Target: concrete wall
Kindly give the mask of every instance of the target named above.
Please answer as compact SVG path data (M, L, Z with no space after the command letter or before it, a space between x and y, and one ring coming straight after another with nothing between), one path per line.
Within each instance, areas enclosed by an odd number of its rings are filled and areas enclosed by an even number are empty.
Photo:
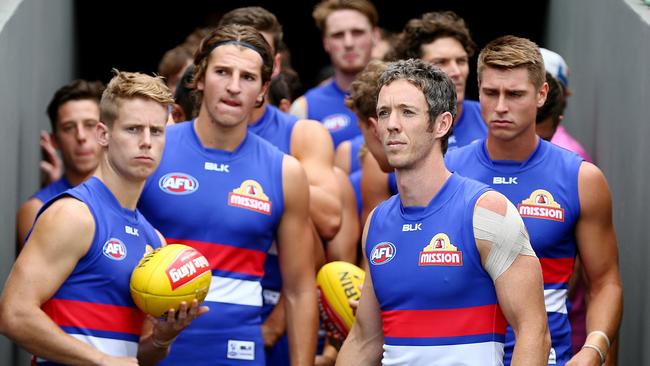
M72 0L0 0L0 170L0 238L3 254L0 258L0 291L3 287L15 255L15 214L19 205L38 188L38 165L40 154L38 143L40 129L49 129L49 123L45 113L45 108L56 89L72 80L75 68L74 57L74 21ZM27 365L25 353L18 353L7 338L0 336L0 365Z
M650 334L645 330L650 329L650 318L644 315L650 307L650 257L648 247L650 242L648 210L650 206L649 192L650 172L650 145L647 141L650 137L650 30L650 7L643 5L640 0L551 0L549 10L546 46L564 56L570 68L570 86L574 94L569 100L566 118L567 128L585 145L607 177L613 195L615 224L617 232L625 300L624 315L620 338L619 365L650 365Z

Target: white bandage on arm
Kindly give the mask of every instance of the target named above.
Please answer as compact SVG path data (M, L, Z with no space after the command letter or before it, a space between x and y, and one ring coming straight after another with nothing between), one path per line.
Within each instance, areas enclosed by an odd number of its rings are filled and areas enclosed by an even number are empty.
M528 234L522 219L519 215L517 210L511 202L507 200L507 208L505 217L482 207L475 207L473 218L474 235L476 239L486 241L492 244L489 253L485 262L484 267L494 282L495 280L511 266L518 255L536 256L531 246Z

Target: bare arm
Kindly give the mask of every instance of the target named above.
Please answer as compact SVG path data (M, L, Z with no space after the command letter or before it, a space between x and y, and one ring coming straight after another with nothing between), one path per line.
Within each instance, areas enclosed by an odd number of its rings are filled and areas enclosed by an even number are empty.
M36 224L27 244L14 265L7 281L0 303L0 331L29 352L39 357L66 364L108 365L106 364L124 365L137 364L135 358L114 357L109 356L63 332L41 309L41 305L53 296L88 250L93 238L95 226L93 217L85 204L72 198L62 198L53 204L42 214Z
M314 252L308 216L309 195L307 179L303 170L298 162L292 156L285 156L283 163L283 184L285 208L277 233L279 253L279 261L282 275L287 321L287 327L292 365L313 365L315 354L317 326L318 321L315 276Z
M16 219L17 233L16 243L17 253L21 251L28 233L32 226L38 212L43 205L43 202L36 198L31 198L20 206Z
M531 255L517 254L510 266L495 279L495 287L498 300L501 310L515 333L515 345L511 365L537 365L541 366L547 364L550 347L550 338L544 301L543 281L540 262L536 257ZM517 246L511 246L517 237L516 233L526 230L520 217L516 214L516 220L504 220L499 228L500 232L495 234L494 243L477 238L476 239L482 263L485 268L491 250L498 250L496 242L508 239L499 248L517 248ZM505 218L507 210L507 198L493 190L483 195L479 200L476 206L487 210ZM527 237L523 237L528 247L530 247ZM476 225L477 216L475 210L474 225ZM511 204L512 214L517 211ZM506 236L500 233L506 231ZM516 249L515 252L523 253Z
M346 365L360 366L367 365L379 365L381 361L383 342L384 343L379 303L376 298L371 276L368 271L365 276L362 292L358 308L356 312L356 318L351 330L342 347L339 353L336 364L345 366ZM370 220L372 216L371 212L364 228L362 243L365 252L366 239Z
M379 165L372 154L365 154L362 161L362 176L361 180L362 202L362 213L361 218L362 222L366 221L369 214L378 204L390 197L390 192L388 186L388 175L382 171Z
M300 120L296 125L291 140L291 153L301 164L307 176L310 189L310 204L309 208L310 216L319 233L324 239L328 240L334 237L340 228L342 205L340 199L340 190L333 170L334 164L334 152L333 143L328 131L319 122L308 120Z
M587 305L587 316L586 325L588 334L593 331L603 331L611 341L616 337L621 320L622 308L622 290L618 259L618 253L616 236L612 220L612 208L611 195L605 177L597 167L590 163L583 162L579 171L578 184L581 214L576 227L576 235L579 253L589 284L589 301ZM590 364L600 364L600 357L594 349L585 348L576 354L567 365L582 364L578 362L590 362ZM597 335L591 335L586 339L586 344L596 345L605 355L608 348L604 337Z
M348 177L341 169L335 167L335 172L342 191L341 199L343 203L342 221L341 228L334 238L327 243L327 261L345 261L356 265L357 253L357 247L359 240L360 230L354 190Z
M351 168L351 151L352 145L350 141L342 141L338 146L335 151L334 165L342 170L349 175Z

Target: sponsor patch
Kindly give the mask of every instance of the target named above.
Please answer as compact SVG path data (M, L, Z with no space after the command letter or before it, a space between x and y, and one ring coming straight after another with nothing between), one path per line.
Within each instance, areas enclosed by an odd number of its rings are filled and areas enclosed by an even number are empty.
M102 249L102 253L108 258L113 260L120 261L126 258L127 254L127 249L124 243L120 240L116 238L111 238L105 242Z
M554 199L551 193L542 189L538 189L533 192L528 199L525 199L518 205L518 209L520 216L525 217L545 219L564 222L564 209Z
M229 193L227 205L246 209L271 216L272 203L264 193L262 186L256 180L245 180L240 186Z
M190 194L196 191L199 187L199 183L197 179L192 176L188 174L177 172L172 172L174 173L169 173L160 178L159 182L159 186L161 190L167 193L175 195L183 195Z
M389 242L382 242L375 245L371 251L370 260L371 264L376 265L382 265L387 263L391 261L395 257L396 253L396 248L394 244Z
M228 340L228 346L227 357L228 359L251 360L255 360L255 343L251 341L232 340Z
M430 242L419 254L419 266L463 266L462 251L457 250L457 247L452 244L448 236L443 233L438 233L432 238Z

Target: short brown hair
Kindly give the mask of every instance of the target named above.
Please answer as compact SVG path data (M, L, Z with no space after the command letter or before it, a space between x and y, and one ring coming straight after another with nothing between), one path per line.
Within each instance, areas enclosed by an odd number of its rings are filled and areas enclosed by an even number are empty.
M379 78L387 67L386 63L378 60L371 60L363 71L359 74L351 85L350 90L350 94L345 101L345 106L354 111L358 116L360 122L368 123L368 119L377 116L376 112L377 98L379 90Z
M158 71L159 75L165 78L167 82L174 76L182 72L185 68L188 61L192 61L193 51L188 44L181 44L165 52L158 66Z
M546 100L543 106L538 109L536 117L536 123L543 123L547 118L551 118L552 124L556 129L560 122L560 118L563 114L566 106L566 97L561 83L548 72L546 72L546 81L549 86Z
M151 76L140 73L130 72L123 72L113 69L114 76L109 83L103 93L100 103L100 121L110 127L118 117L118 110L122 101L126 99L141 98L154 101L162 105L167 110L170 105L174 103L173 97L169 89L165 84L161 76Z
M218 27L203 39L195 54L194 61L194 75L192 81L188 86L194 90L199 105L202 101L202 92L197 89L198 82L204 78L211 52L217 47L226 43L231 42L249 46L261 56L263 62L261 70L262 83L270 82L274 64L274 57L270 45L254 27L236 24L231 24Z
M528 71L530 80L538 91L546 81L545 68L542 56L538 46L533 42L527 39L509 35L500 37L492 41L485 46L479 55L477 68L479 81L481 81L483 71L486 67L490 67L500 69L514 69L520 67L525 67Z
M54 95L47 108L47 114L50 120L52 132L56 132L57 128L57 121L59 108L68 101L85 100L91 100L99 104L103 91L105 87L103 83L99 81L88 81L80 79L77 79L57 90Z
M431 12L423 14L420 18L411 19L405 26L397 41L393 52L390 57L391 60L418 58L422 58L422 46L436 41L437 39L449 37L458 41L462 46L470 58L476 50L476 45L472 39L468 28L464 20L455 13L451 11L444 12Z
M326 20L334 11L341 10L355 10L366 16L373 28L378 25L378 13L374 5L369 0L324 0L316 5L312 14L318 28L324 33L326 32Z
M254 28L260 32L267 32L273 35L274 46L273 44L274 53L278 53L283 36L283 31L282 26L275 15L269 11L259 6L253 6L249 7L244 7L235 9L223 15L219 22L219 26L234 24L246 25Z

